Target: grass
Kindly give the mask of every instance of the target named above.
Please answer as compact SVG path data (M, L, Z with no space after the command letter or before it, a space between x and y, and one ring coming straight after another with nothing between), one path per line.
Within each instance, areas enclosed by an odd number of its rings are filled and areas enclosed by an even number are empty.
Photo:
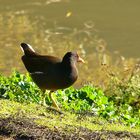
M85 85L78 89L71 87L67 89L63 90L59 90L53 95L58 101L58 103L64 113L63 115L58 114L55 112L49 110L41 105L43 99L42 94L40 90L33 82L28 73L25 75L15 71L8 77L0 75L0 134L6 135L11 137L15 139L20 139L24 138L29 139L43 139L41 138L49 139L46 137L51 135L51 139L60 137L62 139L78 139L80 138L91 139L95 136L97 140L98 139L140 139L140 99L139 84L140 78L139 74L132 73L128 78L123 79L114 75L110 77L110 83L107 85L105 90L95 86L91 85ZM47 95L46 99L46 103L51 106L51 101Z
M137 76L134 76L126 82L119 79L116 78L118 77L113 77L110 85L108 87L105 92L100 88L99 87L95 87L92 85L86 85L80 88L81 89L76 89L72 87L69 88L64 90L58 90L54 95L57 99L62 109L66 111L78 113L82 113L91 114L96 116L101 117L108 121L115 122L121 122L128 125L133 126L140 126L140 118L139 101L140 103L139 96L139 82L140 77L136 75ZM26 75L21 74L18 72L13 72L11 76L8 77L0 76L0 97L6 99L8 99L22 103L34 103L41 104L42 100L42 94L39 88L34 84L32 80L28 74ZM51 102L48 96L46 98L46 103L51 106Z
M28 120L29 127L27 124L26 129L30 127L30 123L33 122L34 125L43 127L48 129L53 132L57 130L58 132L65 133L70 136L72 133L76 135L75 138L78 134L80 136L78 137L83 137L83 130L87 130L86 131L85 135L89 133L91 134L94 132L98 132L97 135L101 134L103 138L104 133L102 132L109 132L106 138L113 134L118 134L116 133L124 132L124 134L129 133L131 136L132 134L136 137L140 137L140 131L139 127L132 128L129 126L124 125L119 123L112 123L98 117L96 117L80 114L71 113L66 111L64 115L56 114L56 112L51 112L53 111L46 110L46 108L36 104L32 103L29 104L25 103L21 103L23 104L13 101L12 101L1 99L0 102L1 107L0 110L0 118L3 119L10 118L7 124L6 122L7 129L9 125L13 123L12 121L20 118L20 122L25 121L23 120ZM23 131L20 131L20 135L29 135L28 132L23 129ZM14 135L19 135L17 131L16 133L18 134L11 134ZM11 131L15 132L15 129ZM129 139L129 137L125 136L125 137ZM120 134L120 138L122 137Z

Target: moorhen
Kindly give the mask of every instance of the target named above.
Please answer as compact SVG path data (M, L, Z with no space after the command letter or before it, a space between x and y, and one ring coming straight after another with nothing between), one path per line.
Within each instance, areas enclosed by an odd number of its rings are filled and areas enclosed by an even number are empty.
M23 50L24 54L22 57L22 60L26 68L33 80L36 84L44 93L44 95L43 104L46 105L45 98L45 91L50 89L49 96L52 101L53 107L54 107L58 110L60 110L57 104L53 98L52 95L53 92L59 89L64 89L69 87L70 86L77 80L78 76L78 72L76 67L76 63L79 62L83 62L84 64L84 60L75 52L67 52L64 56L62 60L60 58L52 56L46 55L41 55L35 52L33 48L28 44L24 43L21 43L21 49Z

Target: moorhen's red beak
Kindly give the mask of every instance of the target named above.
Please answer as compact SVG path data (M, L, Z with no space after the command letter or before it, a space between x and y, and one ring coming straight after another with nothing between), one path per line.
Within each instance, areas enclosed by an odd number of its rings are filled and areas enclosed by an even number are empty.
M85 63L85 62L79 55L78 58L77 62L80 62Z

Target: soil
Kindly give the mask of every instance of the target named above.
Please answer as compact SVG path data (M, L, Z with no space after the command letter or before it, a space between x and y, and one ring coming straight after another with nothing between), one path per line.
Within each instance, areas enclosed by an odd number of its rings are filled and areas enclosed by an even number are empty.
M38 125L34 123L34 119L24 118L16 118L11 117L7 118L0 118L0 140L107 140L121 140L125 139L136 140L140 140L140 135L132 134L134 133L124 132L106 131L105 130L97 131L92 131L88 129L82 127L76 128L74 128L74 132L69 133L66 128L63 132L61 131L56 127L52 131L50 128L43 126Z

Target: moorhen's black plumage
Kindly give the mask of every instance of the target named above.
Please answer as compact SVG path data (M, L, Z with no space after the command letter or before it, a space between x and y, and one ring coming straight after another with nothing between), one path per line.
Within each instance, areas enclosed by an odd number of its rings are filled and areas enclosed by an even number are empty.
M51 91L50 92L49 95L53 103L53 106L57 108L59 111L59 108L52 96L52 93L57 90L66 88L70 86L77 80L78 76L78 72L76 67L76 63L79 62L83 62L85 61L81 58L79 56L76 52L67 52L64 56L62 60L60 58L52 56L45 55L41 55L35 52L31 46L25 43L21 43L21 47L24 53L23 57L22 55L22 60L27 70L30 74L33 80L43 92L44 91L47 89ZM45 95L44 97L44 105L45 103Z

